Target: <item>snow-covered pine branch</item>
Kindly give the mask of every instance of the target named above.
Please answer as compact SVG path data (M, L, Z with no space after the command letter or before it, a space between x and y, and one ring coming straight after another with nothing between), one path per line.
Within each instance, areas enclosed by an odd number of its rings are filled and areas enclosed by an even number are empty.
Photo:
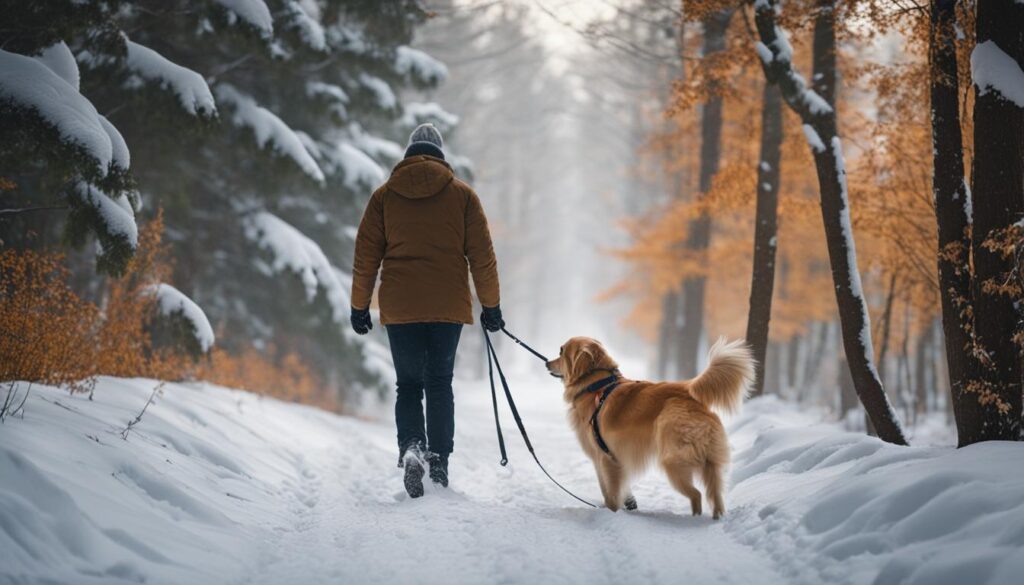
M121 273L138 246L138 230L132 201L123 193L111 196L86 181L82 180L72 184L68 190L68 198L71 209L69 228L76 243L81 243L84 239L83 226L87 226L96 236L100 246L99 265L115 274Z
M162 283L156 283L145 288L145 293L152 294L156 301L158 310L163 317L180 320L189 327L190 337L186 342L189 347L190 352L196 355L208 353L213 347L215 340L214 331L204 311L193 300L173 286Z
M431 86L437 85L447 80L449 72L446 65L423 51L406 46L400 46L396 48L395 69L400 74L419 84Z
M446 133L453 129L459 122L459 117L448 112L441 106L435 102L410 102L403 105L403 115L399 122L410 129L422 123L431 122L437 126L441 132Z
M176 95L183 109L190 114L209 118L217 113L213 96L203 76L192 70L176 64L149 48L126 39L127 55L125 64L127 68L142 79L155 83L165 90Z
M216 85L216 96L219 101L233 110L230 119L233 125L240 128L247 128L253 132L258 146L272 151L279 155L292 159L305 173L321 184L325 179L323 172L310 154L303 145L301 140L292 129L277 116L268 110L258 105L253 98L242 93L227 82Z
M386 174L384 169L365 152L347 141L340 140L330 145L323 145L321 159L324 167L330 175L341 173L343 185L350 190L364 190L377 188L385 179Z
M259 34L263 39L270 39L273 35L273 20L270 10L264 0L213 0L223 8L227 16L228 24L234 24L239 21Z
M43 63L59 63L66 66L66 59L38 59L0 50L0 103L5 103L14 110L35 119L58 134L64 145L83 158L82 173L87 176L106 177L110 168L114 163L115 139L123 142L111 125L105 126L92 103L79 93L78 89ZM68 75L69 71L65 67L63 73Z
M323 289L327 301L332 310L332 319L341 324L349 317L350 299L346 287L318 244L294 227L278 217L266 211L258 211L244 218L245 236L272 255L272 261L270 265L271 275L288 270L298 275L304 287L308 301L313 302L319 289Z
M303 3L291 0L285 4L284 17L287 21L286 27L295 31L300 41L307 47L315 51L324 52L328 48L325 31L320 21L319 7L316 3L310 2Z

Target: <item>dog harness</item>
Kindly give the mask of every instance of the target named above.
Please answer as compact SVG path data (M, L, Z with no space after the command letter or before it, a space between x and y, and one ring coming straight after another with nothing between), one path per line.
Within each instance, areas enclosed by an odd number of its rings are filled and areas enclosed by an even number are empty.
M614 390L618 387L621 377L621 373L617 370L611 370L611 375L601 379L591 384L577 394L576 399L586 394L602 391L598 397L595 393L597 404L590 421L593 431L595 440L601 450L615 460L615 457L601 435L599 423L599 415L607 399Z

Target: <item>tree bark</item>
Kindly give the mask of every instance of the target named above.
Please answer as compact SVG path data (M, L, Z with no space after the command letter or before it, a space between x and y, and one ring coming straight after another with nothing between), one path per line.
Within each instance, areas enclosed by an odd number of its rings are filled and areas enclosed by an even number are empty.
M1021 388L1021 352L1015 336L1021 331L1021 315L1014 305L1018 299L1000 288L1014 270L1015 258L1013 252L990 248L987 244L1004 238L1015 222L1024 217L1024 109L1000 94L996 88L976 88L974 111L974 142L976 146L973 169L973 220L972 247L974 274L973 284L975 351L980 363L979 375L972 378L964 390L983 405L971 413L979 415L957 423L963 430L958 439L961 446L987 440L1020 440L1022 403ZM977 7L975 56L982 47L992 44L1016 61L1019 68L1024 60L1024 6L1012 0L979 0Z
M842 331L843 343L857 395L878 432L880 438L888 442L906 445L906 440L899 422L886 396L874 364L869 317L856 262L856 253L850 217L845 168L835 112L835 87L837 77L834 22L834 0L818 0L814 31L813 50L815 91L809 91L801 77L794 72L790 51L783 50L787 44L775 22L775 0L755 4L755 18L761 43L758 47L768 80L778 83L786 102L800 117L812 148L818 178L823 218Z
M891 333L892 312L895 296L895 292L897 281L897 273L894 271L890 278L889 289L886 298L885 306L882 317L882 338L878 355L878 365L879 377L885 384L886 361Z
M970 316L973 310L970 259L970 197L965 180L963 143L960 118L959 85L955 40L956 0L933 0L931 4L930 59L930 82L933 155L933 197L938 230L938 271L946 361L953 409L959 436L966 436L980 418L981 407L976 398L963 391L971 369L973 345Z
M754 385L751 390L751 396L762 395L764 385L764 364L768 339L775 273L777 242L777 214L780 173L781 147L783 138L781 93L776 85L766 81L763 94L762 113L761 155L758 172L752 278L746 334L747 343L751 346L756 361Z
M681 336L679 343L679 375L685 378L696 376L700 343L703 332L706 278L701 275L686 278L683 283L683 318ZM710 190L713 178L718 172L720 160L723 100L715 88L710 87L712 96L703 107L701 117L701 144L698 197L702 198ZM704 41L703 58L725 49L726 34L733 10L712 13L704 22ZM702 210L698 216L690 222L686 247L690 253L702 257L706 255L711 233L711 216Z

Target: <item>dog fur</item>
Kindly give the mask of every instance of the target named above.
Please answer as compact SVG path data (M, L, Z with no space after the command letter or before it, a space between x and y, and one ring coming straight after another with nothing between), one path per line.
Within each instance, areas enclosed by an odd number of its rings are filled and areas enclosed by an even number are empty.
M605 504L611 510L637 507L630 489L630 480L640 475L653 460L665 470L672 487L689 499L694 516L702 513L701 492L693 485L694 474L700 474L715 520L724 514L724 475L730 461L730 451L724 427L712 408L725 413L737 411L754 376L755 361L749 348L741 341L727 342L722 338L710 349L708 366L698 377L687 381L655 383L621 378L618 386L607 398L599 417L601 433L612 454L605 454L597 444L590 422L601 391L579 394L590 385L608 376L619 366L597 340L576 336L562 346L559 357L547 363L548 371L564 382L564 398L569 405L568 418L585 453L594 463Z

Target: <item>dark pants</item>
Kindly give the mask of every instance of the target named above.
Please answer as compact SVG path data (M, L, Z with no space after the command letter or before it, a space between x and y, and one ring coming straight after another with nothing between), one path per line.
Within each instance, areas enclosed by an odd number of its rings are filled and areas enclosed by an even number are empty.
M429 451L446 456L453 451L454 423L454 406L452 382L456 351L463 325L450 323L413 323L386 326L397 377L397 396L395 411L398 445L402 452L413 442L425 443ZM426 426L422 401L425 391L426 397Z

